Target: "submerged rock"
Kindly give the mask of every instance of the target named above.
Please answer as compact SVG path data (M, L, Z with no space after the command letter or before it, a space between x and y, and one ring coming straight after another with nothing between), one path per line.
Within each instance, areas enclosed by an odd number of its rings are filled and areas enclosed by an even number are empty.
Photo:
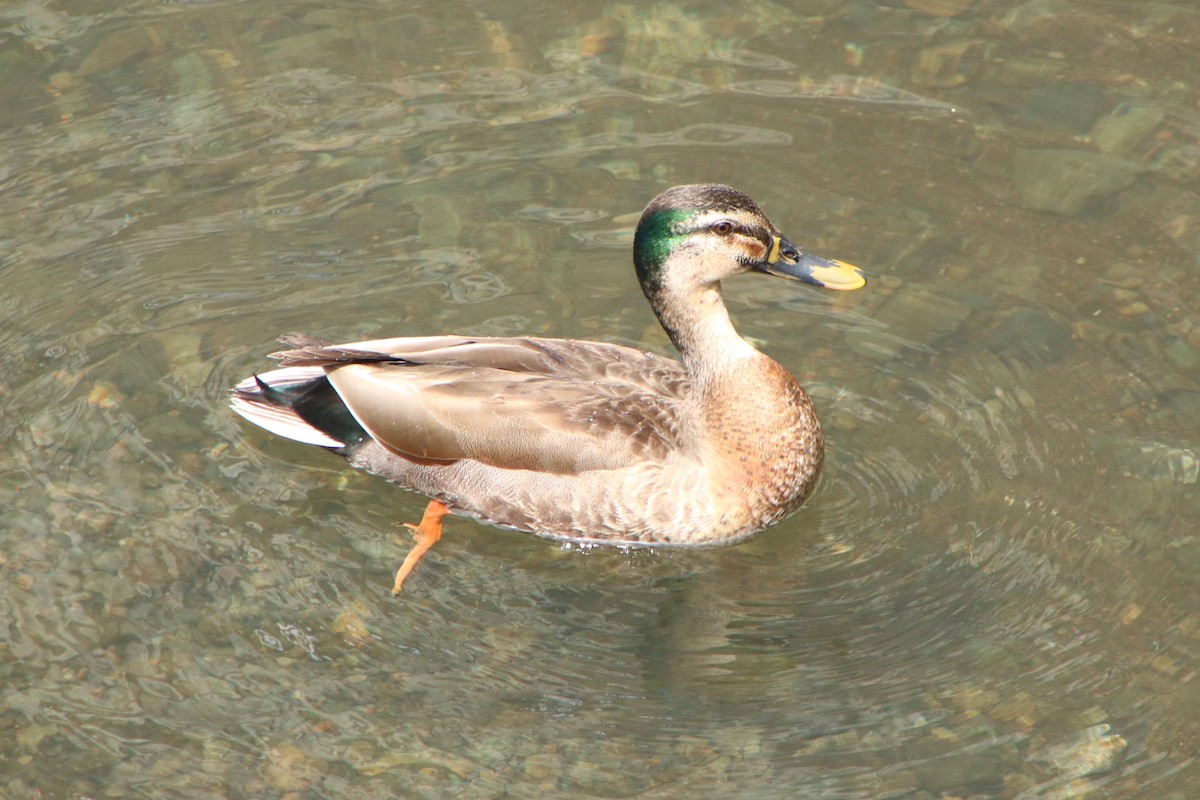
M1163 122L1165 114L1162 110L1148 105L1131 103L1121 105L1097 122L1091 133L1092 139L1101 152L1115 157L1128 158L1138 157L1150 147L1152 138Z
M1039 88L1032 92L1020 113L1023 121L1051 125L1079 134L1087 132L1099 115L1104 102L1104 93L1099 85L1085 82L1056 82Z
M1134 164L1102 154L1070 149L1021 149L1014 155L1014 178L1023 202L1030 209L1068 215L1074 215L1131 185L1142 171Z
M1188 485L1197 483L1200 478L1200 459L1194 451L1162 442L1131 442L1125 444L1117 450L1122 468L1122 474L1128 477L1152 480L1163 480Z
M1113 733L1110 724L1102 723L1090 727L1067 741L1030 752L1030 758L1043 766L1046 770L1057 774L1059 780L1069 780L1105 772L1113 767L1127 746L1126 740L1120 735Z

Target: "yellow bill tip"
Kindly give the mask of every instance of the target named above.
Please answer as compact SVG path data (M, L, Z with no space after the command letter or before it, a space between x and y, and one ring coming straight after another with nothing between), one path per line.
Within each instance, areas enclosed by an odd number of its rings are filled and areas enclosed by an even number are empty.
M845 291L858 289L866 285L866 279L862 270L856 266L836 259L827 259L827 265L814 265L811 269L813 278L826 288L834 290Z

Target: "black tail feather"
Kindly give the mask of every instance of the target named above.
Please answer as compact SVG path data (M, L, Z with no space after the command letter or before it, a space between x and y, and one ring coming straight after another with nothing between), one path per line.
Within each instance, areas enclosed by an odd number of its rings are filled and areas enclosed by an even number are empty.
M296 415L313 427L344 443L348 450L368 438L368 434L353 416L325 376L321 376L305 383L286 386L271 386L255 375L254 379L262 395L261 400L292 409Z

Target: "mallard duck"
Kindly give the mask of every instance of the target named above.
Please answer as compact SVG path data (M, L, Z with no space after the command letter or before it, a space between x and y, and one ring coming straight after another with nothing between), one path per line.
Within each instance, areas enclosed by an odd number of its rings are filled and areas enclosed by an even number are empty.
M334 344L303 335L281 337L291 349L272 354L282 367L244 380L233 389L232 408L252 423L291 440L330 449L358 467L432 498L415 530L417 542L396 577L393 593L441 533L443 516L453 513L554 539L627 546L710 546L734 543L776 522L801 505L812 491L823 461L823 432L809 397L788 371L737 335L722 299L721 280L746 272L765 273L837 290L859 289L866 281L858 267L809 255L783 237L750 197L725 185L677 185L654 198L642 214L634 239L633 258L642 290L682 361L613 344L565 339L423 336Z

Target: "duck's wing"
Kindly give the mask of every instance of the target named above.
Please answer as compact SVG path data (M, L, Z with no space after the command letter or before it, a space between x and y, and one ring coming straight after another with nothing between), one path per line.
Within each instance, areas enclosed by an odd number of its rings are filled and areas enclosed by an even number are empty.
M378 443L399 456L416 461L445 462L467 458L500 468L569 473L663 460L682 444L680 404L691 385L679 362L617 345L569 340L438 336L390 339L332 345L302 337L284 339L295 348L275 355L288 367L325 367L330 383L359 423Z
M302 334L290 334L279 339L292 348L271 354L285 366L330 366L346 363L397 363L495 369L518 375L525 374L580 381L602 380L627 382L655 392L679 395L690 382L680 363L669 358L611 343L566 339L443 336L403 337L336 344Z

